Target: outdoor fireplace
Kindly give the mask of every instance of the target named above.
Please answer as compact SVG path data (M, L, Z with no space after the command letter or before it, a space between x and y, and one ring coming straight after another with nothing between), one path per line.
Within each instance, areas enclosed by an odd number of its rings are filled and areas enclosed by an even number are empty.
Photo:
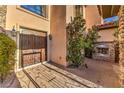
M114 61L114 50L113 43L111 42L97 42L95 45L93 56L94 59L108 61Z
M109 53L109 46L105 45L100 45L96 46L97 48L97 53L101 55L102 56L107 56Z

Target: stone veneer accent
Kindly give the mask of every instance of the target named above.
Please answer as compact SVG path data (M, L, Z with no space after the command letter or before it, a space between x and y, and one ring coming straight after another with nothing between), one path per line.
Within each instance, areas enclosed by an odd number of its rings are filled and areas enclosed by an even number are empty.
M119 54L120 60L119 59L120 70L120 76L119 74L120 78L120 82L122 87L124 87L124 6L121 6L119 12L119 29L118 27L119 33L119 44L120 50L119 49L120 52L120 56Z
M105 61L109 61L114 62L115 60L115 53L114 46L114 42L98 42L96 43L95 44L95 53L93 53L93 59L101 60ZM100 45L104 45L108 47L108 54L105 54L105 56L101 56L98 52L97 47L98 46Z
M0 5L0 26L4 28L5 28L6 24L6 19L7 7L6 5Z

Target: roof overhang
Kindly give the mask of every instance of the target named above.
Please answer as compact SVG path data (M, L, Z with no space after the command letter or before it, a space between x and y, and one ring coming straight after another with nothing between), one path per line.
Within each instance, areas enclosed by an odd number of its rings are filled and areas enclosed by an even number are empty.
M104 18L109 18L107 17L117 16L119 11L120 5L98 5L97 8L98 6L99 14Z

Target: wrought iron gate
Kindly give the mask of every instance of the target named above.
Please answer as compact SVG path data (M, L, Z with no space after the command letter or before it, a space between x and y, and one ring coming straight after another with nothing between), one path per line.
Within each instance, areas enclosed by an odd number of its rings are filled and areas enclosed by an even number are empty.
M19 45L21 52L21 62L20 67L23 67L38 63L42 62L47 60L47 35L45 32L45 36L39 36L28 34L20 34Z

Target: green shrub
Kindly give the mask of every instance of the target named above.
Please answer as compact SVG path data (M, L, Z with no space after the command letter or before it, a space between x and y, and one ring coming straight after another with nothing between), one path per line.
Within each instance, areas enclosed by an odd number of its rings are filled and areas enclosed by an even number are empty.
M83 61L84 57L83 52L85 44L84 45L85 41L84 43L83 33L85 30L86 29L85 24L85 20L81 18L83 17L80 16L78 16L74 18L67 26L67 39L68 37L67 46L67 53L68 51L67 56L67 61L71 63L69 64L72 64L78 67L79 65L83 64Z
M101 37L99 36L98 31L98 27L94 25L93 24L92 28L90 28L89 27L88 32L85 39L86 44L85 49L85 56L91 58L92 58L92 54L94 50L94 43L98 41L96 40Z
M0 78L2 83L5 78L10 72L10 71L14 69L15 55L16 47L16 43L13 41L15 40L13 40L9 37L6 35L2 33L0 33Z

